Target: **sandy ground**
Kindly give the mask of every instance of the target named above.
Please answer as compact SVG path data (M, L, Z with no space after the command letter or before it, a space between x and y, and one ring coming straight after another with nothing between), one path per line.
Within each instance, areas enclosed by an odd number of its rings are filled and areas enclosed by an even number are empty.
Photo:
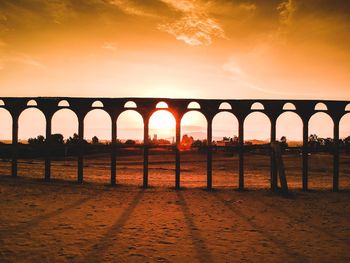
M109 175L107 158L86 158L86 183L79 185L74 182L76 169L72 162L56 162L53 168L54 182L42 182L41 160L23 161L20 165L20 176L16 179L6 176L8 166L5 162L1 164L0 189L0 262L216 262L350 262L350 190L344 190L336 194L329 191L331 184L331 158L325 155L313 156L311 162L310 184L316 189L306 193L297 190L300 186L299 156L291 156L286 159L287 168L289 181L294 189L291 197L283 197L268 190L269 158L261 156L250 157L247 161L247 187L252 190L241 192L233 190L237 183L237 166L236 157L215 156L214 168L214 184L217 189L210 192L203 189L205 185L205 156L184 157L182 184L187 187L179 191L173 190L173 156L153 157L150 173L151 188L145 190L139 187L142 182L142 159L120 159L118 181L123 184L116 187L108 186ZM342 189L348 186L347 158L342 158Z

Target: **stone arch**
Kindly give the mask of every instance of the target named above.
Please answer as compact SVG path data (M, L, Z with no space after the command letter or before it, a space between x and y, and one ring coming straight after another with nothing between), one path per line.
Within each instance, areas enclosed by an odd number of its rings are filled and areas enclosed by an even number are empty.
M125 111L124 111L118 116L117 121L117 139L121 141L122 143L126 141L127 140L135 140L137 144L137 142L141 143L143 139L144 130L143 127L143 118L141 114L137 111L135 110L127 110ZM126 127L122 129L124 122L126 122Z
M350 136L350 113L346 113L341 119L339 124L340 134L340 138L343 139L348 138L346 137Z
M229 112L218 112L214 117L212 121L213 133L213 138L222 136L222 137L226 136L230 137L237 136L238 138L238 120L236 116L233 113ZM216 125L218 122L222 124L228 125L230 127L221 127L221 129L220 133L215 133L215 129ZM229 134L227 134L228 130L232 130L233 131Z
M116 121L117 131L117 142L125 147L128 146L131 148L119 148L117 154L118 158L117 165L118 176L117 182L124 184L134 184L141 185L143 180L143 169L142 165L130 166L126 166L119 163L126 161L130 162L130 158L135 162L143 163L143 149L139 147L143 143L144 135L144 125L143 116L137 111L133 109L129 109L122 112L118 117ZM119 164L124 169L118 169Z
M189 103L187 107L187 109L201 109L201 107L199 103L194 101L193 101Z
M286 137L288 147L290 147L288 151L285 151L284 157L286 161L285 162L285 167L288 184L290 188L301 189L302 187L302 180L299 179L302 178L302 156L297 148L303 146L303 122L300 116L296 113L292 111L286 111L279 116L276 121L276 139L281 142L282 136Z
M327 111L328 109L328 107L326 106L327 105L321 102L320 102L316 104L314 110L319 111Z
M237 117L233 113L226 111L221 111L215 115L212 121L212 128L213 146L214 144L213 153L213 187L228 187L237 188L237 176L234 175L235 171L231 169L227 169L223 170L223 167L230 167L231 165L232 159L227 157L231 157L237 152L237 148L232 148L238 146L239 142L238 138L239 134L239 123Z
M294 111L296 110L296 106L292 103L288 102L284 104L283 109L285 111Z
M263 104L259 102L256 102L252 104L251 109L252 110L264 110L265 108Z
M174 152L170 146L175 143L176 137L176 121L174 115L170 111L161 109L156 111L150 116L149 121L149 134L150 138L149 142L154 148L149 149L150 156L150 160L149 164L151 169L149 171L149 180L151 185L165 185L172 186L174 181L174 171L171 169L169 169L169 163L173 163L175 167ZM152 166L162 170L162 172L153 173ZM158 162L159 159L163 162Z
M69 137L73 137L74 133L78 134L78 117L74 111L70 109L65 108L57 110L52 117L52 134L58 133L63 135L64 139L68 139Z
M13 122L11 113L6 109L2 108L0 108L0 127L1 125L0 134L0 142L7 143L12 143L12 122Z
M346 111L350 112L350 103L345 107L345 111Z
M167 103L163 101L161 101L157 103L156 106L157 109L164 109L169 108Z
M331 188L333 179L332 172L328 170L331 165L333 161L332 146L327 146L328 142L333 140L333 133L334 123L330 115L324 112L315 112L309 120L309 151L312 153L309 157L309 189L322 188Z
M166 134L174 136L172 137L170 142L172 143L173 139L175 139L176 120L174 116L170 111L166 110L158 110L154 112L153 112L149 119L149 135L151 136L151 140L153 139L152 134L155 135L159 139L170 139L170 137Z
M109 156L110 152L110 149L108 145L111 141L112 135L112 122L111 117L104 109L100 108L95 108L87 113L84 118L84 139L89 143L84 146L85 155L84 162L86 166L84 169L84 180L89 181L99 181L108 182L110 179L110 175L108 172L110 168L106 163L106 157L102 155ZM94 141L97 136L98 141Z
M343 116L340 121L339 125L340 139L342 139L343 143L341 144L343 149L340 152L341 160L344 160L344 157L348 156L348 153L350 149L350 143L349 139L350 133L350 112L349 112ZM346 176L348 173L348 166L349 165L344 162L340 162L340 168L339 166L340 171L339 182L340 189L349 189L350 187L350 181L348 176Z
M270 140L271 130L271 122L268 116L264 113L258 111L250 113L245 119L244 122L244 142L247 146L251 145L251 147L248 147L246 151L245 163L246 163L247 174L251 174L253 176L245 176L245 181L247 186L257 188L266 187L270 187L270 170L268 167L270 167L270 158L269 154L270 152L268 147L263 147L269 144ZM262 166L267 168L262 169L257 167L262 167ZM257 147L252 145L260 145L261 147ZM255 166L258 162L259 166Z
M227 102L222 102L219 107L219 110L232 110L232 108L231 104L230 104Z
M28 106L36 107L37 105L37 104L36 100L32 99L33 100L29 100L27 103L27 107Z
M93 108L103 108L104 106L104 104L99 100L95 101L94 101L91 106Z
M2 172L0 172L4 175L11 175L11 162L10 160L11 156L10 145L12 142L12 121L13 123L12 117L9 111L4 108L0 107L0 128L1 126L0 133L0 151L1 153L5 153L1 162L1 168Z
M198 110L187 111L182 117L180 122L181 128L180 136L181 148L181 158L187 160L187 162L181 162L181 169L192 171L194 171L190 174L182 173L181 178L181 184L185 187L202 187L206 185L207 176L206 175L206 167L204 164L207 159L205 154L206 150L205 146L207 137L207 132L208 122L206 116ZM196 148L191 149L191 145L195 142ZM193 172L197 173L194 177ZM193 140L190 138L193 137Z
M58 103L58 107L70 107L70 105L68 101L66 100L62 100Z
M56 111L52 117L52 134L62 134L66 143L65 145L61 146L55 146L55 150L62 156L64 156L64 166L62 166L62 161L52 160L52 168L51 177L54 178L73 180L77 179L76 178L77 170L77 145L67 143L67 140L74 137L74 134L78 135L78 130L79 122L77 114L72 110L66 107L63 107Z
M313 114L310 118L308 123L309 129L309 135L311 134L315 134L322 137L329 137L333 138L333 130L334 124L333 120L329 114L322 112L318 112ZM327 123L332 125L325 127ZM322 127L322 129L319 128Z
M276 139L278 140L283 136L284 136L289 140L294 141L295 143L299 142L299 143L298 147L302 145L303 135L303 122L301 118L297 113L293 112L288 112L288 111L279 115L276 121Z
M124 104L124 108L137 108L137 104L133 101L128 101Z
M91 138L95 136L96 136L100 139L107 141L111 140L111 118L109 114L104 110L100 108L90 110L85 116L84 119L84 139L89 140L93 139ZM99 124L97 129L95 124L101 122L102 119L106 127L100 129L101 125ZM90 128L93 127L92 129Z
M18 125L19 131L18 136L19 140L27 140L28 138L32 138L36 137L40 135L45 136L46 134L46 119L44 114L40 109L36 108L28 108L24 110L23 110L19 116L18 121ZM35 122L35 125L33 125L33 122ZM43 120L42 122L40 121ZM23 130L25 129L26 131Z

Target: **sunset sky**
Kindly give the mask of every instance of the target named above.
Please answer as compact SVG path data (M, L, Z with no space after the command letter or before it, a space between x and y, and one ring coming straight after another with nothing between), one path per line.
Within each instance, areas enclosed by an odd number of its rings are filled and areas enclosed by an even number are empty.
M196 0L76 0L51 1L40 0L1 0L0 8L0 96L84 96L117 97L129 96L144 97L243 98L340 99L350 100L350 2L346 0L314 0L310 1L292 0L269 0L265 1L225 0L212 1ZM268 138L269 133L263 134L256 123L248 137ZM37 132L23 121L22 129L24 138ZM123 135L127 136L136 126L126 121ZM198 127L198 131L205 130L199 118L186 126ZM224 124L217 125L218 134L228 134ZM108 129L104 128L100 136L108 138ZM321 127L320 133L327 133L330 129ZM73 129L65 125L62 129ZM350 128L344 128L350 135ZM1 131L0 138L5 136Z

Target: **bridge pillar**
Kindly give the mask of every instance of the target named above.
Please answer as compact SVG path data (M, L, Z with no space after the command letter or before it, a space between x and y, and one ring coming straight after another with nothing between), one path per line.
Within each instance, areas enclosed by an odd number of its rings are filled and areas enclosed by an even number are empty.
M78 177L77 179L78 183L83 183L83 178L84 160L84 118L83 116L79 116L79 124L78 133L79 139L78 165Z
M334 126L334 143L333 162L333 191L335 192L339 191L339 121L335 121Z
M240 119L239 120L239 190L244 190L244 120Z
M117 135L117 127L116 118L114 117L111 118L112 123L111 128L112 126L112 133L111 131L112 136L111 141L112 142L111 147L111 184L112 186L116 185L116 153Z
M276 164L276 158L275 153L271 148L270 152L271 158L271 166L270 164L271 174L271 190L276 191L278 187L277 173ZM271 143L276 141L276 120L274 119L272 120L271 121Z
M148 118L144 118L144 158L143 177L143 187L146 188L148 187L148 171L149 153L149 118L147 117Z
M308 146L308 135L309 131L308 126L308 120L303 120L303 145L302 154L303 164L302 183L302 189L303 191L307 191L308 189L308 165L308 153L309 155Z
M18 173L18 132L18 118L19 116L17 114L12 116L13 121L12 128L12 175L13 177L17 177Z
M175 177L175 187L178 191L180 188L180 168L181 170L180 163L180 147L181 141L180 137L181 127L181 121L180 119L176 119L176 142L175 155L176 153L175 160L175 168L176 172Z
M51 143L52 125L52 116L50 115L51 116L46 116L46 141L45 146L46 150L45 163L45 180L50 180L51 176Z
M207 134L207 189L210 190L212 189L212 119L208 119Z

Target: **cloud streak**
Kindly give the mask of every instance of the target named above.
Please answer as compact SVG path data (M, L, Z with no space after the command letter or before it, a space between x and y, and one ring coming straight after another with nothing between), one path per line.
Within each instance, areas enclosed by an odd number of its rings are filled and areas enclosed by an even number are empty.
M204 5L200 4L196 1L184 0L177 1L171 0L163 0L163 2L167 4L171 7L178 11L182 12L181 16L174 21L167 23L160 24L158 27L159 30L166 32L174 36L178 40L185 42L187 44L194 46L204 45L208 46L208 45L212 44L213 38L226 38L224 30L218 21L208 15L208 13Z

